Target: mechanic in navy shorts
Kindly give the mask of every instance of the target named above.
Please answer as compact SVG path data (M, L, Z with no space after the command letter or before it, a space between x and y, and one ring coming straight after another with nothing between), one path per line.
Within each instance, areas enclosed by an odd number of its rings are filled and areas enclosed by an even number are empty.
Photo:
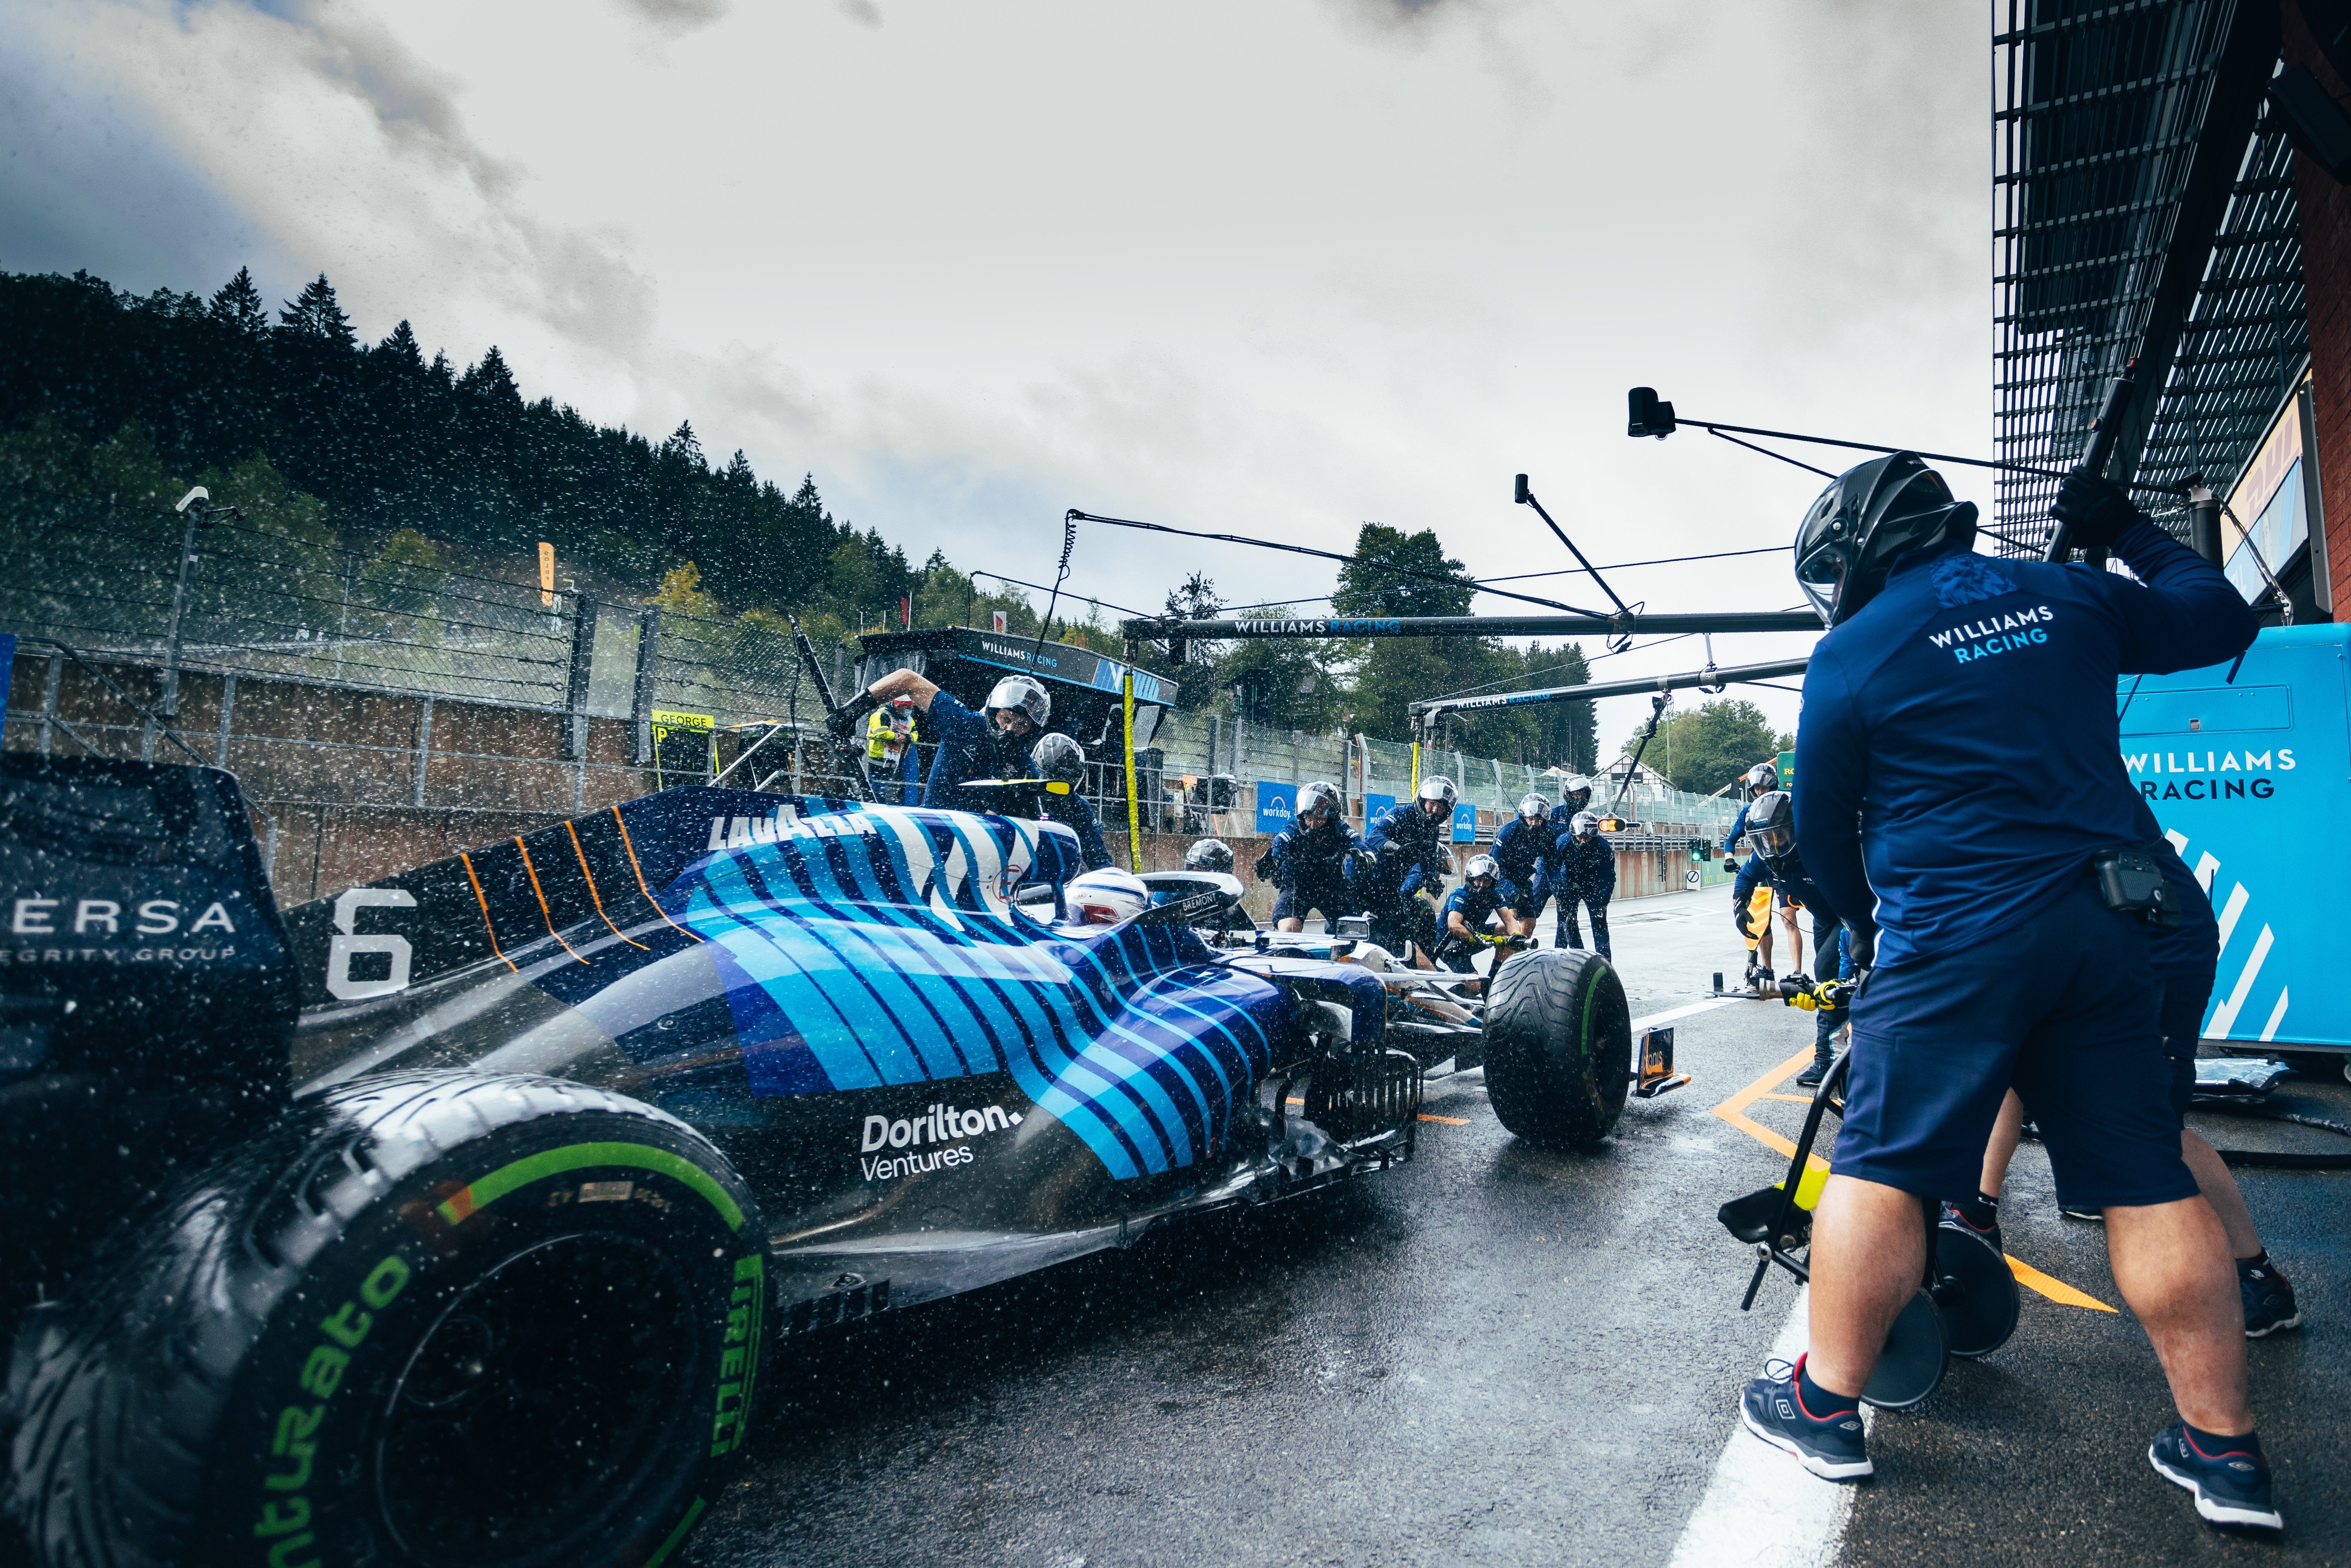
M1583 809L1569 815L1564 805L1552 814L1552 839L1543 859L1542 877L1559 896L1558 945L1578 950L1583 946L1578 915L1579 904L1590 915L1593 946L1604 958L1613 960L1606 911L1615 884L1616 873L1614 849L1600 834L1598 814Z
M972 712L960 700L910 669L889 672L829 717L828 728L844 741L855 734L856 723L870 708L907 695L925 716L925 727L938 742L923 798L924 806L952 810L993 810L995 805L957 798L961 785L975 780L1029 777L1029 751L1050 715L1050 697L1040 682L1027 675L1010 674L997 682L978 715Z
M1810 1351L1782 1376L1753 1379L1740 1403L1748 1428L1830 1479L1871 1474L1857 1404L1895 1319L1920 1287L1936 1200L1973 1185L2003 1096L2012 1082L2039 1125L2058 1186L2104 1210L2116 1284L2158 1349L2181 1419L2155 1437L2149 1461L2212 1521L2278 1526L2248 1397L2242 1317L2223 1229L2184 1162L2161 1051L2147 911L2108 907L2092 857L2139 844L2137 799L2119 756L2116 677L2210 665L2244 651L2256 630L2250 610L2222 574L2140 516L2118 489L2082 468L2067 478L2055 509L2083 548L2113 548L2137 576L1972 554L1975 512L1914 454L1865 463L1834 480L1806 512L1795 545L1798 575L1830 628L1811 654L1798 737L1794 813L1803 864L1852 928L1863 986L1853 1006L1852 1075L1829 1179L1816 1210L1811 1254Z
M1320 912L1328 931L1335 931L1338 918L1361 912L1363 906L1352 890L1346 869L1352 855L1363 847L1360 839L1345 822L1338 788L1328 781L1315 780L1300 788L1292 820L1275 835L1266 852L1253 864L1258 879L1273 882L1277 890L1272 915L1279 932L1301 933L1307 915Z
M1518 935L1532 938L1540 917L1551 901L1552 891L1543 874L1544 853L1552 835L1549 831L1550 801L1539 792L1531 792L1519 802L1513 819L1496 831L1492 852L1499 869L1500 899Z
M2184 863L2142 799L2137 814L2142 838L2179 899L2184 916L2176 927L2156 929L2150 936L2150 962L2159 991L2158 1017L2172 1108L2181 1121L2182 1155L2201 1192L2222 1222L2236 1270L2248 1340L2299 1327L2303 1319L2291 1282L2270 1259L2241 1190L2217 1149L2184 1123L2197 1087L2196 1051L2215 978L2220 946L2218 925L2206 891ZM1969 1237L1999 1256L2005 1249L1998 1220L1999 1196L2021 1135L2023 1112L2020 1097L2011 1090L2003 1102L1975 1195L1944 1202L1939 1229ZM2062 1188L2056 1196L2060 1212L2068 1218L2102 1221L2104 1214L2076 1202Z

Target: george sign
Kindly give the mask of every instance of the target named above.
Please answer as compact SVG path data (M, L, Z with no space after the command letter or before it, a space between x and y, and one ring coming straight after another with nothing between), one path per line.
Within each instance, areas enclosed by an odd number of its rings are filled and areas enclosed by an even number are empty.
M554 605L555 555L554 548L550 542L542 541L538 544L538 574L543 606Z
M1297 785L1259 780L1256 785L1256 832L1274 835L1290 824L1295 813Z
M1477 809L1472 803L1458 803L1453 810L1451 840L1458 843L1474 843L1477 840Z
M649 715L657 788L666 788L669 784L710 779L716 772L716 720L714 716L655 709Z

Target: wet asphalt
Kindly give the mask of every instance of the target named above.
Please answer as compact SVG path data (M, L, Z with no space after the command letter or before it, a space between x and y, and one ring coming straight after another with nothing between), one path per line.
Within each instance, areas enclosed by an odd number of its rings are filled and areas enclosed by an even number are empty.
M1812 1017L1771 1003L1738 1001L1673 1021L1689 1090L1628 1107L1615 1136L1588 1154L1541 1152L1499 1127L1475 1072L1430 1084L1415 1163L1316 1198L1159 1226L1125 1250L797 1343L771 1359L747 1469L685 1549L695 1568L758 1564L1666 1563L1735 1427L1735 1399L1786 1322L1794 1287L1775 1276L1750 1313L1738 1311L1750 1259L1712 1218L1720 1201L1777 1180L1786 1161L1712 1110L1743 1090L1782 1093L1812 1036ZM1964 1562L2334 1563L2351 1560L2351 1463L2340 1416L2351 1393L2343 1208L2351 1174L2241 1172L2256 1218L2304 1298L2305 1328L2254 1345L2255 1396L2290 1528L2283 1542L2228 1537L2200 1523L2188 1498L2147 1469L2145 1441L2169 1416L2154 1355L2131 1318L2025 1295L2020 1332L1986 1364L1957 1363L1927 1406L1875 1421L1876 1481L1855 1489L1849 1525L1819 1560L1860 1564ZM1636 1019L1708 999L1715 968L1734 983L1740 955L1719 890L1618 904L1613 937ZM2118 1307L2099 1228L2056 1218L2043 1156L2029 1144L2015 1161L2004 1211L2011 1254L2088 1295ZM2296 1101L2351 1123L2351 1084L2297 1084ZM1792 1137L1802 1106L1756 1098L1744 1114ZM1789 1488L1825 1487L1787 1461Z

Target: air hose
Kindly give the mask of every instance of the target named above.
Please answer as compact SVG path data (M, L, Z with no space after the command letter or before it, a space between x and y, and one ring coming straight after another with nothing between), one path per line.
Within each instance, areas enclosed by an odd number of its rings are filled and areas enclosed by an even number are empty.
M2215 1151L2230 1166L2311 1170L2351 1170L2351 1151L2334 1154L2314 1154L2226 1148L2215 1145ZM2256 1111L2252 1113L2267 1120L2285 1122L2351 1137L2351 1126L2325 1118L2290 1112Z

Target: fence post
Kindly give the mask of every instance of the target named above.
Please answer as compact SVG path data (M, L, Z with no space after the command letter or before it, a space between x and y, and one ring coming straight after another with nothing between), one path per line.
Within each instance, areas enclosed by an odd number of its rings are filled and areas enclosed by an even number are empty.
M587 708L599 607L598 600L593 593L582 592L575 595L573 630L566 701L566 733L563 755L566 760L584 761L587 751Z
M39 754L45 757L51 755L53 732L57 717L64 658L62 653L52 653L49 658L39 732Z
M423 698L416 741L413 784L412 800L414 806L423 807L425 803L426 783L430 755L434 698L429 692Z
M227 768L237 676L234 671L224 675L215 752L215 767L224 769Z
M632 710L633 735L632 765L642 768L653 763L652 712L655 701L663 612L658 605L647 604L642 609Z

